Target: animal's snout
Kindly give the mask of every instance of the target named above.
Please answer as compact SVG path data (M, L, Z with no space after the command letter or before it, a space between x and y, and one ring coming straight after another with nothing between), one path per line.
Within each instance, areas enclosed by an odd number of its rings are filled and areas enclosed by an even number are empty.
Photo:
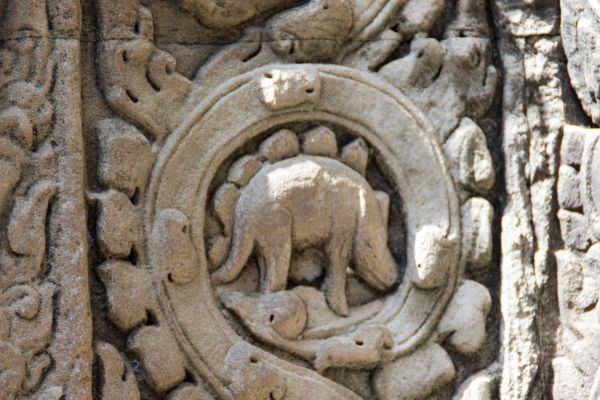
M385 290L390 288L397 282L398 278L398 272L395 262L389 263L382 263L381 273L379 274L378 279L381 285L381 290Z
M394 259L389 251L384 251L384 255L376 258L375 268L372 270L376 288L380 290L386 290L392 287L397 282L399 275L398 269Z

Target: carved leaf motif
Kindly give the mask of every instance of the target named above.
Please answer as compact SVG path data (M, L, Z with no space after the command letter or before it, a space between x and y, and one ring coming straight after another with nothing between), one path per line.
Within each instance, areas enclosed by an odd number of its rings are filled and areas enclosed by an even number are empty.
M35 354L42 350L48 343L52 335L54 308L54 295L56 291L56 287L50 283L45 283L37 288L27 289L35 291L25 297L20 299L13 303L14 311L18 317L12 319L11 336L14 343L29 354Z
M4 110L0 111L0 135L6 135L12 137L20 143L24 148L31 149L34 140L33 129L33 125L25 112L21 109L17 107L11 107Z
M141 217L139 211L126 195L116 190L110 190L104 193L93 195L93 199L97 200L98 204L98 213L96 231L100 247L104 254L108 257L124 258L129 256L134 245L139 243L141 239L142 227Z
M586 140L588 136L597 134L598 130L593 130L571 125L565 125L563 128L563 139L561 145L560 153L561 163L579 167L581 163Z
M228 256L228 251L230 247L230 238L220 235L211 238L207 243L208 247L209 270L212 271L222 265L226 260Z
M145 272L125 261L108 261L98 268L98 274L106 288L107 294L107 300L110 320L123 331L127 331L132 329L147 320L147 310L155 310L155 302L152 293L152 285L148 276Z
M439 387L450 382L455 377L456 373L453 363L444 349L437 344L430 344L419 349L413 353L383 366L376 370L373 380L374 390L380 400L405 400L425 398Z
M159 392L164 392L174 387L183 381L185 377L184 361L179 350L177 343L167 327L148 326L141 328L129 337L128 346L129 350L138 356L148 376L149 381L153 388Z
M584 109L596 125L600 124L600 104L598 100L600 96L599 88L600 82L597 72L600 60L597 49L600 44L600 31L598 27L600 20L600 13L596 0L562 0L562 36L566 55L568 59L568 70L571 82Z
M100 141L99 169L98 173L100 181L108 187L124 191L129 198L133 197L136 190L143 192L154 160L154 156L149 142L136 128L118 119L107 119L99 122L96 127Z
M412 101L424 111L439 132L441 140L445 140L458 125L463 117L478 119L488 111L494 98L497 81L497 70L489 63L490 44L488 39L466 37L464 38L449 38L440 42L430 38L420 38L412 40L409 54L385 65L380 69L379 74L410 97Z
M553 398L557 400L565 400L576 399L582 395L582 388L585 387L585 378L581 371L579 371L567 357L558 357L553 360L552 365L555 372L559 376L568 376L569 380L558 379L555 385L553 385Z
M194 79L194 83L201 85L203 94L209 94L225 81L234 77L267 65L277 63L281 61L278 56L274 54L270 47L264 44L264 34L262 29L254 27L247 28L243 37L237 42L223 49L198 70Z
M492 206L486 199L475 197L466 201L461 208L463 232L463 252L468 265L473 268L483 268L489 265L492 259L493 242L492 231L493 215L494 211Z
M190 282L198 273L197 257L195 249L190 237L189 220L184 214L177 210L173 209L162 210L156 221L152 234L151 243L155 255L154 262L157 267L164 271L169 280L176 283L184 284Z
M466 280L459 288L455 294L438 326L438 330L441 336L446 338L445 342L454 348L455 350L465 354L471 354L479 350L484 343L487 337L486 330L486 322L487 316L491 308L492 300L488 290L486 287L474 281Z
M0 250L1 287L0 336L8 342L0 342L0 399L28 398L55 399L51 392L53 387L50 383L45 389L35 393L53 361L46 352L53 334L56 287L40 275L46 254L46 235L49 207L58 187L55 180L56 169L52 143L45 141L53 125L53 107L49 100L50 90L62 84L60 73L54 74L53 47L51 43L48 18L49 6L45 0L10 0L0 2L0 217L3 221Z
M493 162L487 146L486 138L477 124L469 118L463 118L459 126L452 134L445 145L445 150L448 155L453 175L458 182L464 187L479 193L484 193L490 190L493 186L495 182L495 172Z
M19 166L12 161L0 158L0 214L4 211L8 199L12 191L20 178L21 172Z
M51 357L46 353L41 353L43 354L36 355L28 365L27 379L25 380L24 385L25 389L32 391L38 388L45 373L50 369L52 362Z
M52 66L52 62L48 62L47 65L39 65L37 72L41 74L37 77L47 86L42 88L35 86L32 82L20 81L12 82L0 90L0 109L4 108L11 109L17 108L25 113L30 123L23 121L19 122L14 128L25 131L18 132L16 139L21 140L27 150L32 146L29 144L34 142L41 143L43 139L47 136L52 119L54 109L46 97L48 88L46 79L46 75ZM28 131L28 124L33 124L36 137L30 140ZM40 43L42 53L50 51ZM41 56L48 57L48 53L39 55ZM29 65L23 68L30 69Z
M153 23L150 11L140 5L139 1L128 1L126 5L119 4L122 0L106 0L99 3L100 18L106 22L101 32L104 39L98 47L99 51L98 55L100 75L106 100L115 112L129 119L146 130L149 134L158 139L166 137L181 120L180 110L173 108L178 104L182 104L192 88L190 81L175 72L175 61L170 55L155 48L152 42L153 34ZM127 10L119 14L114 10Z
M574 211L574 210L581 209L583 205L580 193L580 178L577 170L569 165L560 165L557 183L557 194L559 205L563 208Z
M580 177L581 200L582 200L584 213L587 219L591 224L591 228L597 239L600 239L600 183L597 176L597 172L600 166L600 136L597 131L588 130L582 158Z
M484 370L472 376L463 383L458 390L456 395L453 398L453 400L492 400L494 395L497 383L495 374L487 370Z
M9 301L11 310L19 317L29 320L35 318L38 313L40 305L40 295L33 287L26 285L18 285L20 286L15 286L9 289L4 293L4 297Z
M581 214L561 209L558 213L558 217L560 224L561 234L567 246L572 249L581 250L586 250L590 245L592 237L591 228L587 219Z
M140 395L135 376L130 364L126 361L125 357L116 350L112 345L103 342L97 342L94 347L98 362L102 369L103 383L101 389L101 400L140 400Z
M17 393L25 376L25 364L20 351L7 342L0 341L0 397L7 400L14 400Z
M18 254L38 256L43 255L45 251L45 223L47 210L49 205L50 199L56 192L56 187L53 183L46 181L40 181L33 186L29 191L28 195L17 199L9 221L8 230L8 238L11 249Z
M577 316L576 311L582 311L582 306L581 297L582 297L584 285L584 271L583 266L584 262L583 257L576 253L566 250L561 250L556 253L557 265L557 275L558 297L561 320L566 324L572 324L575 320Z

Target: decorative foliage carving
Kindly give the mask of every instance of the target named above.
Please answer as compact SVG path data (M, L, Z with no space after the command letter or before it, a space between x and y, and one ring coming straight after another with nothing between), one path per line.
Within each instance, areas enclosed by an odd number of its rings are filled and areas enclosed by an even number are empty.
M54 68L45 1L9 1L0 12L0 182L0 219L3 223L0 230L0 397L7 400L35 396L50 396L63 391L60 387L50 386L40 389L53 362L47 348L52 340L56 287L47 277L46 251L48 214L57 190L54 146L48 139L54 113L48 97L53 79ZM19 37L20 32L30 32L32 37Z
M103 380L103 384L101 390L101 400L115 400L119 399L128 400L140 400L140 395L132 368L115 348L107 343L100 342L95 344L95 352L102 370Z
M565 345L565 351L552 362L558 377L570 379L569 384L558 379L554 389L555 397L561 399L566 398L574 393L572 388L579 386L593 399L597 394L597 372L600 368L600 360L588 356L585 349L595 345L598 340L596 330L600 322L598 318L598 301L600 287L598 265L600 261L598 229L598 213L596 206L598 197L595 167L598 157L597 144L600 137L597 130L581 128L573 126L565 126L561 148L562 164L560 168L557 189L560 208L558 215L565 248L556 253L557 258L559 309L563 327L560 333L560 341ZM573 192L567 195L567 189Z
M568 60L568 69L570 80L585 111L596 125L600 124L599 83L598 76L596 72L600 62L600 58L595 50L600 42L600 32L597 27L600 20L600 8L596 2L588 0L572 0L568 1L562 0L561 4L562 16L562 34L565 52Z
M103 263L96 272L105 287L109 321L126 334L128 356L139 361L151 390L172 399L221 397L291 399L307 398L352 399L359 396L328 377L333 370L353 370L373 377L372 393L382 400L426 398L456 378L456 367L444 346L463 354L475 354L486 341L486 318L492 304L487 288L465 277L465 268L484 268L491 263L493 207L484 197L494 185L495 175L485 136L477 124L493 102L497 75L491 61L483 1L461 0L441 40L426 37L446 9L443 2L380 0L373 1L313 0L306 2L261 0L240 2L182 1L176 4L213 31L229 31L250 23L239 41L224 46L200 66L193 80L178 74L173 60L154 44L153 15L137 1L98 1L100 41L97 51L101 85L106 101L120 118L96 123L100 141L98 175L102 188L88 196L96 210L96 234ZM240 331L254 336L255 345L238 335ZM411 50L398 59L400 45Z

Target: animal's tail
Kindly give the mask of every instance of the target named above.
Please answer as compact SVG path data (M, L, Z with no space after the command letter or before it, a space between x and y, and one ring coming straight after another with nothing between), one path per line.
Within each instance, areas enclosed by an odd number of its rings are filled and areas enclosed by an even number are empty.
M221 267L211 274L212 279L215 284L223 284L228 283L234 280L239 276L252 252L254 245L254 235L247 218L240 218L236 220L234 228L231 249L227 260Z

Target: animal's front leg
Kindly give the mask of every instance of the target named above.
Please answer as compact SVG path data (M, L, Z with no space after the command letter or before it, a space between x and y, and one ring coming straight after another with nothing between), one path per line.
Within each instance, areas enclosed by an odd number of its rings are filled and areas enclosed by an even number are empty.
M264 227L258 240L258 249L260 253L259 260L259 265L261 272L261 292L274 292L286 289L291 258L292 248L291 225L292 223L290 213L284 208L277 205L269 214L267 219L268 225Z
M351 252L352 240L344 237L337 237L331 239L326 248L329 261L329 266L323 284L323 288L327 302L333 311L337 314L343 316L347 316L349 312L346 295L346 271L349 261Z

